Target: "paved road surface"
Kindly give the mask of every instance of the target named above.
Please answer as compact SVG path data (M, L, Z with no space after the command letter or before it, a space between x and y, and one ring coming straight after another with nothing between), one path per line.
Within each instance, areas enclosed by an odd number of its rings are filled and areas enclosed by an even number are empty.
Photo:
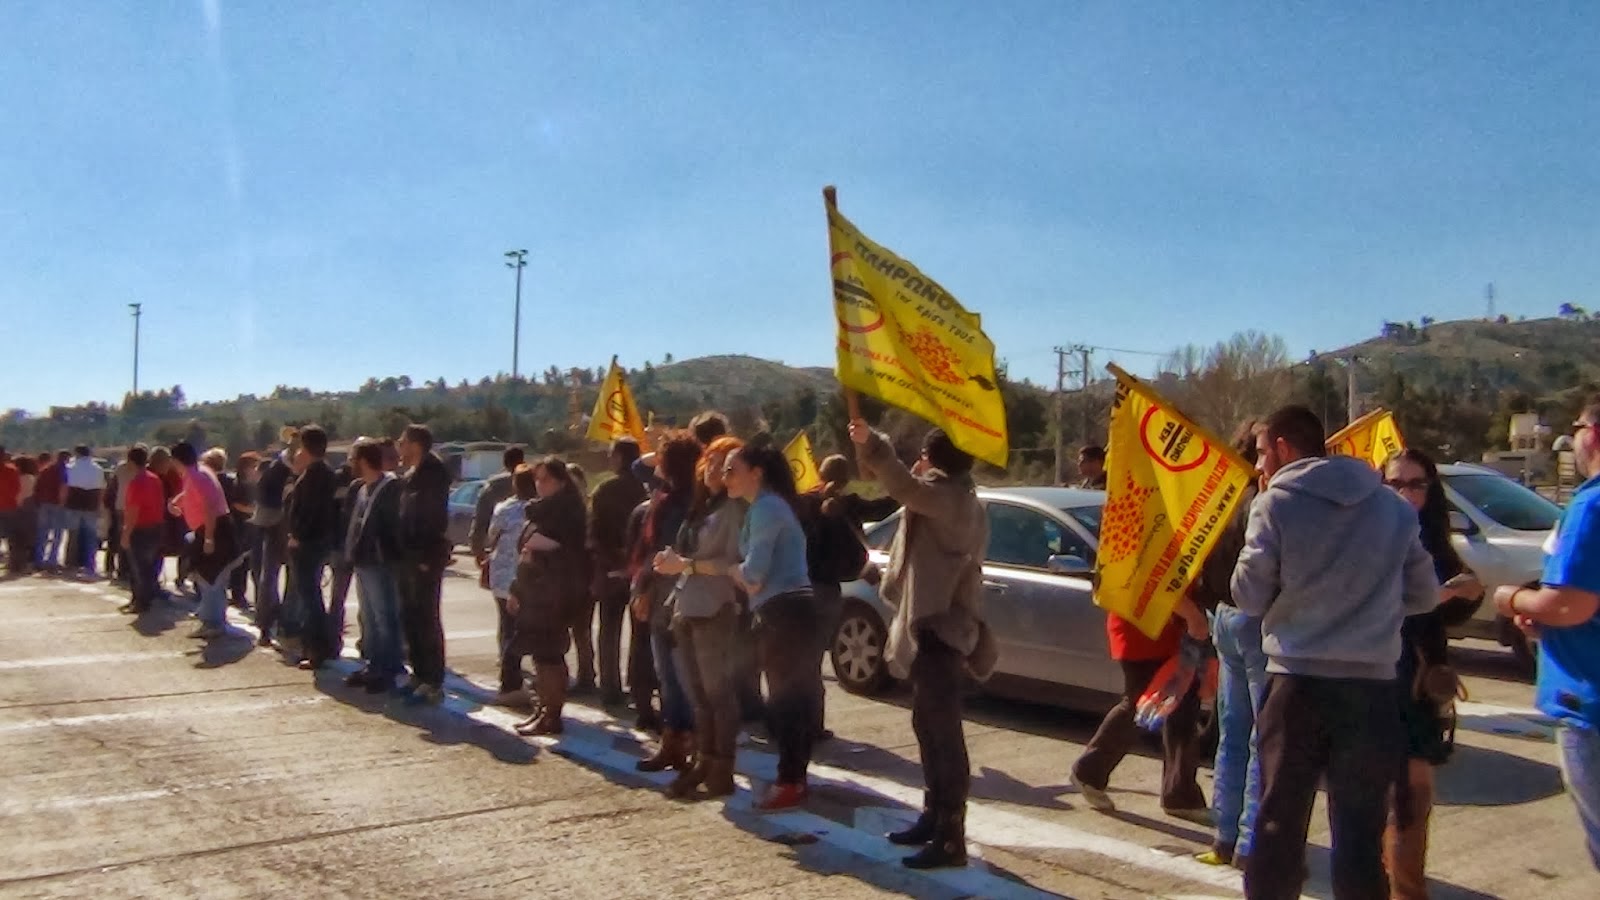
M904 871L880 831L910 814L921 790L904 695L864 700L829 688L829 723L840 735L820 753L815 798L806 812L767 817L751 813L746 790L729 803L674 804L653 789L667 779L634 773L641 740L602 709L571 707L573 725L560 740L527 741L508 731L514 715L480 705L495 672L492 604L472 580L451 577L444 592L453 696L443 708L415 710L342 687L342 669L309 678L242 638L201 648L172 614L133 625L114 608L123 599L106 586L31 579L0 583L0 763L7 778L0 809L0 897L134 896L255 897L293 892L301 897L500 896L830 896L1188 898L1240 896L1237 875L1191 862L1208 837L1194 826L1162 816L1152 790L1160 765L1152 755L1131 757L1114 778L1115 816L1090 812L1065 783L1064 771L1094 729L1094 716L976 697L967 716L975 779L969 833L977 859L968 870L927 875ZM1435 898L1592 898L1600 895L1559 778L1546 725L1526 710L1530 692L1501 651L1474 644L1460 652L1472 693L1456 759L1442 771L1431 859ZM754 742L741 751L742 783L763 786L774 772L770 748ZM1307 897L1327 897L1325 824L1319 810Z

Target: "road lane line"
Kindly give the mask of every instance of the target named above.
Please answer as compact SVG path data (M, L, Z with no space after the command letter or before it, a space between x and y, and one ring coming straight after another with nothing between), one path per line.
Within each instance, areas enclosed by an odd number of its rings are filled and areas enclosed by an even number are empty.
M188 655L188 651L145 651L147 652L110 653L34 658L11 660L0 660L0 671L69 666L138 662L164 659L181 658Z
M138 710L113 713L91 714L76 716L35 718L12 722L0 722L0 734L16 733L58 727L75 727L132 721L253 712L285 707L317 704L330 700L326 695L310 697L296 697L246 703L209 706L190 705L168 709Z

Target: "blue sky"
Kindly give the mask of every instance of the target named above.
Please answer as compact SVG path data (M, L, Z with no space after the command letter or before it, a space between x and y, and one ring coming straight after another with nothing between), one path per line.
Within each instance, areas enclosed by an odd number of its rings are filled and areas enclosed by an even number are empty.
M512 280L501 253L526 247L522 370L734 352L830 366L832 334L821 185L838 184L841 207L868 235L909 257L978 312L1014 374L1054 382L1053 344L1076 342L1155 352L1252 328L1282 334L1296 355L1369 337L1384 319L1481 316L1485 283L1496 282L1502 313L1546 316L1565 300L1600 307L1599 7L1586 3L850 3L166 2L0 4L0 302L10 325L0 358L0 408L119 399L131 381L131 301L145 303L142 385L183 384L191 399L270 391L278 382L334 390L387 374L472 380L510 367ZM1153 356L1097 354L1149 372Z

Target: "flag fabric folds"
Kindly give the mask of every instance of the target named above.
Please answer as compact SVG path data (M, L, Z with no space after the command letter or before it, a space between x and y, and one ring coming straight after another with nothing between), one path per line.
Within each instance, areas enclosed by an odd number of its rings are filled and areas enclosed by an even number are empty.
M589 440L608 444L618 438L626 436L631 437L643 444L645 440L645 426L623 371L613 356L609 370L600 390L590 421L587 434Z
M809 438L804 431L800 431L785 447L783 452L792 474L798 491L803 493L820 486L822 482Z
M1330 454L1361 458L1377 469L1382 469L1390 457L1404 449L1405 445L1392 413L1383 409L1378 409L1361 417L1328 439L1326 445Z

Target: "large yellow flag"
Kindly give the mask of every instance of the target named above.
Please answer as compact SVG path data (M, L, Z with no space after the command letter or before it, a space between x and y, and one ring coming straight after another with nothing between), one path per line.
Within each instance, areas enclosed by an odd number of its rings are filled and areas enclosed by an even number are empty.
M608 373L602 385L590 421L587 436L592 441L608 443L620 437L629 436L643 444L646 436L644 424L622 369L613 356Z
M1361 458L1380 470L1392 455L1404 449L1404 443L1392 413L1381 408L1359 418L1328 439L1326 445L1329 453Z
M942 428L960 449L1002 468L1007 465L1009 449L1004 406L997 385L993 344L982 330L980 318L909 262L867 238L829 202L827 207L832 274L838 330L836 375L844 387L912 413Z
M1250 466L1229 446L1193 422L1150 387L1114 365L1107 367L1119 381L1110 422L1106 464L1108 485L1097 550L1095 604L1128 621L1152 638L1159 636L1229 520L1254 474Z
M821 478L815 461L812 447L806 432L800 431L786 446L783 452L795 481L796 489L802 493L809 491L821 484Z

